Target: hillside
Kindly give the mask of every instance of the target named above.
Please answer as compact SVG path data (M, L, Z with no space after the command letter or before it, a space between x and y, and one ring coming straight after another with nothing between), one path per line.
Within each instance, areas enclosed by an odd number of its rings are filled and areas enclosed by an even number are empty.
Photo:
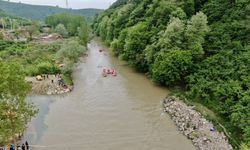
M103 10L97 9L91 9L93 8L85 9L75 9L77 10L71 9L66 9L57 7L49 6L45 6L33 5L18 3L9 2L1 0L0 1L0 8L8 13L18 16L30 19L41 20L43 20L46 16L57 13L63 13L65 12L73 14L82 15L86 17L91 17L95 15L95 14L100 12Z
M4 11L0 9L0 29L4 28L5 30L5 28L9 29L13 29L16 28L21 25L28 25L32 22L30 20L19 17L9 14Z
M208 118L217 123L223 124L231 135L231 142L235 147L239 148L240 143L246 143L250 145L250 76L250 29L249 25L250 21L250 2L247 0L238 1L232 0L170 0L119 0L107 10L99 14L96 18L92 26L96 34L102 38L112 49L116 55L125 60L134 68L149 75L154 82L170 87L181 86L183 96L187 97L190 102L202 104L214 112L217 118Z

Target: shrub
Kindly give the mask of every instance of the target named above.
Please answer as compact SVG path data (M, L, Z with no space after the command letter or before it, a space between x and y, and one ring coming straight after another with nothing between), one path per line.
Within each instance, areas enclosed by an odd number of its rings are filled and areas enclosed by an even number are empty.
M192 55L191 51L175 50L173 50L169 52L161 52L156 59L155 63L154 63L151 71L153 80L159 83L168 85L170 86L177 82L183 81L183 79L192 67L193 63L192 62Z
M74 62L74 63L78 61L79 57L81 54L82 53L86 51L86 48L85 47L80 45L77 41L71 41L67 42L63 44L61 49L57 52L56 56L59 60L64 61L65 58L69 59L69 60Z
M60 69L54 65L49 62L41 62L41 63L37 65L38 72L36 73L41 74L55 74L60 73Z
M67 37L68 36L68 32L63 24L58 24L55 29L55 32L63 36L63 37Z

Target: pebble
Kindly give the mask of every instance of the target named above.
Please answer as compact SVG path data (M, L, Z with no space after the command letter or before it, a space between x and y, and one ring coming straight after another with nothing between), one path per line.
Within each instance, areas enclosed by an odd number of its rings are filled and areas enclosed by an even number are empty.
M163 102L164 112L168 113L177 126L179 131L183 133L187 138L192 140L193 143L198 149L203 150L233 150L232 146L229 143L224 133L221 133L216 130L214 131L210 131L211 128L214 128L214 125L203 117L200 113L195 110L194 111L195 106L188 106L178 98L173 96L171 97L167 97Z

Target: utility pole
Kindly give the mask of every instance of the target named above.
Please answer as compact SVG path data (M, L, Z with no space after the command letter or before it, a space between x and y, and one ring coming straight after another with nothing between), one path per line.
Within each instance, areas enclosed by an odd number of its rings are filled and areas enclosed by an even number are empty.
M69 8L68 4L68 0L66 0L66 8L68 9Z

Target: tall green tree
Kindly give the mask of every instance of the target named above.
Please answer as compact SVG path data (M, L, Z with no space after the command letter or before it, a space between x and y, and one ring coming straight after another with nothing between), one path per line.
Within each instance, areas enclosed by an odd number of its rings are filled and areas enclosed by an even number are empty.
M68 36L68 32L63 24L58 24L55 29L55 32L63 36L63 37L67 37Z
M192 50L193 55L197 58L201 57L204 53L202 44L204 43L205 37L205 36L209 31L208 23L207 18L205 14L201 12L198 12L196 15L192 16L191 20L188 23L187 28L185 33L186 47L187 45L186 49Z
M146 61L144 56L143 51L146 47L148 40L149 42L150 36L150 32L147 31L147 24L146 22L142 22L138 24L130 28L130 29L128 32L127 39L126 37L124 48L123 54L122 54L124 59L127 60L130 64L131 65L138 69L138 70L143 71L147 70L147 66Z
M0 63L0 94L1 92L0 99L0 130L1 128L0 137L0 142L1 144L5 144L7 142L11 139L15 139L17 134L19 134L23 133L26 128L26 125L29 120L36 114L36 111L33 106L27 102L25 98L30 89L30 85L24 80L24 73L21 69L19 65L15 64L8 64L1 62Z
M33 21L32 24L27 27L27 31L29 35L29 40L33 40L33 35L39 33L40 29L40 25L39 22Z

